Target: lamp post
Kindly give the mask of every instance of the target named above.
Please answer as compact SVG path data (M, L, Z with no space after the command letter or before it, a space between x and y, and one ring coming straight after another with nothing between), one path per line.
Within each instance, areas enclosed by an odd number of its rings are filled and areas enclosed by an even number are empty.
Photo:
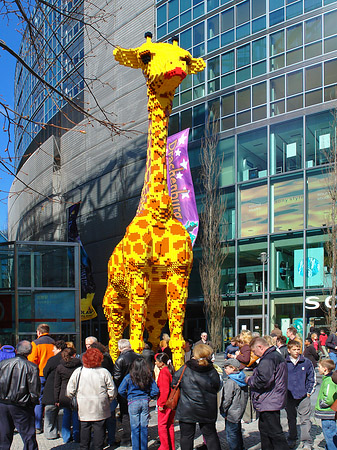
M260 255L259 259L261 260L262 264L263 271L262 272L262 336L266 335L265 334L265 266L268 257L266 252L261 252Z

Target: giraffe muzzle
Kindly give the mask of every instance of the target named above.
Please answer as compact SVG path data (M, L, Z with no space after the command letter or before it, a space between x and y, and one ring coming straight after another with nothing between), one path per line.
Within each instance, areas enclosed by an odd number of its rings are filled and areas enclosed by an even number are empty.
M164 77L166 78L164 79L170 79L176 76L180 77L182 81L186 76L188 74L181 68L180 67L176 67L176 68L170 71L165 73Z

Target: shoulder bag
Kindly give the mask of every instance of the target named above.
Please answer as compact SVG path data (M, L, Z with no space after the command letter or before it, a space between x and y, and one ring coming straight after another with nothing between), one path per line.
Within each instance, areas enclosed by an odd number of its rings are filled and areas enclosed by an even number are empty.
M179 386L186 368L185 364L184 367L180 376L177 384L173 387L165 404L166 407L172 410L176 410L180 396L180 390Z
M76 411L78 411L78 409L77 394L78 390L81 373L83 366L82 366L79 372L79 375L77 380L76 389L74 395L73 397L72 395L70 402L70 406L71 410Z

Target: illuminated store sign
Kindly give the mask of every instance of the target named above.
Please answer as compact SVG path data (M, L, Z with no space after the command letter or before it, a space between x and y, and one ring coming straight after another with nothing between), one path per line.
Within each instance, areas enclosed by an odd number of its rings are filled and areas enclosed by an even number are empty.
M305 298L305 308L310 310L314 310L319 308L320 306L320 301L322 301L319 297L315 296L310 296ZM331 300L332 296L327 296L324 301L324 303L327 308L331 308Z

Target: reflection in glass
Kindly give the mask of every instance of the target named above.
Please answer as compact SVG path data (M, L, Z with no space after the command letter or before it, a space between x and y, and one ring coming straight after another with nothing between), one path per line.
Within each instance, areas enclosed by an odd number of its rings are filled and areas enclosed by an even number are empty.
M268 230L268 215L267 192L267 185L261 185L246 189L242 188L240 192L240 218L239 225L240 229L239 231L241 237L249 237L267 234Z
M261 128L251 132L240 134L238 137L238 181L245 181L257 178L261 178L267 176L267 128Z
M270 131L270 142L271 174L281 173L302 168L303 148L303 127L302 118L294 120L271 126Z
M303 193L303 178L297 179L289 179L280 182L276 182L271 187L271 232L276 232L289 231L303 229L304 196Z

